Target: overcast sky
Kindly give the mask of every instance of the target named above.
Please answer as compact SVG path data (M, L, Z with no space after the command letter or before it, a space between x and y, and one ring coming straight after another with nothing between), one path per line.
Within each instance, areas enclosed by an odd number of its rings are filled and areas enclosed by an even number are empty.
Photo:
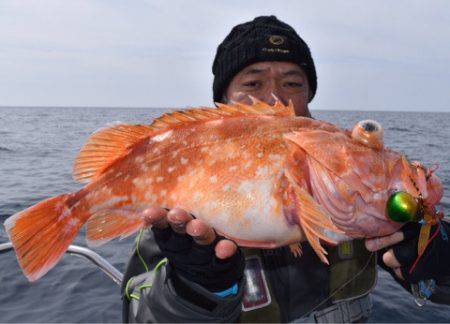
M311 105L312 109L450 111L450 1L241 1L190 1L40 0L0 0L0 106L107 106L130 107L183 107L197 105L211 105L212 62L217 46L236 24L253 19L257 15L274 14L294 27L311 48L318 72L318 91Z

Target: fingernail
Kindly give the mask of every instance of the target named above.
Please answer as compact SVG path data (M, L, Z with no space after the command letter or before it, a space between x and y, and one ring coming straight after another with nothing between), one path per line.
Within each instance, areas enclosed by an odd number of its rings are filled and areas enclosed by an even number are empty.
M171 222L171 225L176 228L179 229L183 229L185 227L185 223L183 222Z
M220 251L217 252L216 250L216 257L220 259L225 259L225 258L224 254Z

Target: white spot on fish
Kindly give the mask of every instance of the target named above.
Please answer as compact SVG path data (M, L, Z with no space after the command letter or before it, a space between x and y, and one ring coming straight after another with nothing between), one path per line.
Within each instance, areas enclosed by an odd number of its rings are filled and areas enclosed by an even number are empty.
M231 171L232 172L237 170L239 168L236 166L231 166L230 168L229 166L229 171Z
M351 238L343 234L337 233L329 230L327 229L323 229L323 234L327 237L334 241L339 242L347 241Z
M380 193L376 192L375 192L372 197L374 201L381 200L383 197Z
M195 192L193 196L193 199L196 201L200 201L203 197L202 193L198 192Z
M67 224L73 227L77 226L79 224L80 220L76 218L72 218L68 220Z
M110 209L111 207L115 207L115 205L121 202L128 200L128 197L126 196L116 196L112 197L108 200L100 204L92 206L89 210L89 213L93 214L101 210L106 209Z
M281 158L282 157L278 154L270 154L268 157L269 160L272 161L279 161Z
M249 162L248 160L244 166L244 170L245 169L249 168L252 164L252 160L249 160Z
M200 148L200 152L202 152L203 153L208 151L208 148L203 146L203 147Z
M164 179L165 178L160 176L156 178L156 182L159 183L163 181Z
M223 191L227 191L231 189L231 185L229 184L227 184L223 186Z
M160 165L159 164L155 164L155 165L151 167L151 171L154 172L158 171L160 169Z
M217 181L217 176L215 175L211 176L210 179L211 183L216 183Z
M217 120L213 120L206 123L206 124L210 126L214 126L219 125L223 123L223 120L219 119Z
M256 174L259 177L264 177L268 175L269 175L269 168L266 166L261 166L263 167L259 167Z
M134 178L132 181L132 182L136 187L140 188L144 188L145 186L145 179L139 178Z
M118 172L116 175L116 177L120 177L124 174L122 172Z
M166 139L172 135L173 131L174 130L170 130L168 131L167 131L163 133L153 137L153 141L158 142L160 142Z
M61 221L70 215L70 210L67 208L65 208L64 212L58 217L58 221Z
M144 172L147 172L148 170L148 166L146 164L142 164L141 166L141 170Z
M167 171L169 173L173 172L173 171L177 168L172 166L168 168Z
M210 213L217 213L218 202L214 200L210 200L212 201L208 201L203 205L204 209L208 211ZM214 215L217 216L219 215Z
M79 223L80 222L79 219L75 218L70 218L64 226L64 231L67 233L73 232L75 230Z
M144 197L145 200L152 204L156 202L156 197L153 193L152 191L148 191L148 193L147 191Z
M112 188L111 188L107 185L103 186L103 187L99 193L103 194L104 195L108 195L106 196L112 195Z
M168 190L164 189L160 191L160 195L161 197L165 197L167 195L167 191Z
M259 152L259 154L258 152L256 156L259 158L262 158L264 156L263 152Z
M135 162L139 164L143 162L144 161L144 157L140 156L139 156L135 158Z
M180 161L182 165L186 165L187 164L189 160L187 158L181 157Z
M226 140L226 144L232 144L232 140L233 139L229 138Z
M254 182L250 181L242 181L239 186L238 188L238 192L240 193L247 194L251 193L252 189L253 191L255 187L254 184Z

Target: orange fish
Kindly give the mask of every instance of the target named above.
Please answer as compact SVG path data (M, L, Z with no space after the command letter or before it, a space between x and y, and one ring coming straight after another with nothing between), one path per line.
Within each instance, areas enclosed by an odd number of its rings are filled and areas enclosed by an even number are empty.
M62 256L82 226L87 223L87 240L90 246L97 246L117 237L126 237L146 226L140 212L153 205L159 205L166 208L181 207L216 229L218 233L235 241L241 246L271 248L291 244L295 253L299 253L298 243L307 240L323 262L327 263L326 252L321 243L335 244L352 238L388 235L403 226L386 218L386 203L393 190L404 190L416 195L426 192L425 198L436 204L442 197L442 185L434 174L428 182L426 174L408 163L401 155L383 147L381 126L375 122L359 123L351 133L326 122L295 116L292 104L285 106L278 101L273 107L255 99L253 105L236 104L174 112L158 118L150 126L121 124L100 130L90 138L75 161L74 179L88 184L78 192L60 195L41 202L8 218L4 225L13 244L22 269L30 281L37 280L51 269Z

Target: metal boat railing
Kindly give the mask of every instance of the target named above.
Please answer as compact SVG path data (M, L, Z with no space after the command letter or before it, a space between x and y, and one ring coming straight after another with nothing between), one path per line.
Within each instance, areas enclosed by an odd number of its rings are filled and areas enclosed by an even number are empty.
M105 259L95 252L87 248L82 247L74 245L70 245L65 253L85 258L94 264L116 283L120 286L122 282L123 278L123 274L116 268L112 265ZM0 243L0 254L8 252L14 250L11 242L5 243Z

